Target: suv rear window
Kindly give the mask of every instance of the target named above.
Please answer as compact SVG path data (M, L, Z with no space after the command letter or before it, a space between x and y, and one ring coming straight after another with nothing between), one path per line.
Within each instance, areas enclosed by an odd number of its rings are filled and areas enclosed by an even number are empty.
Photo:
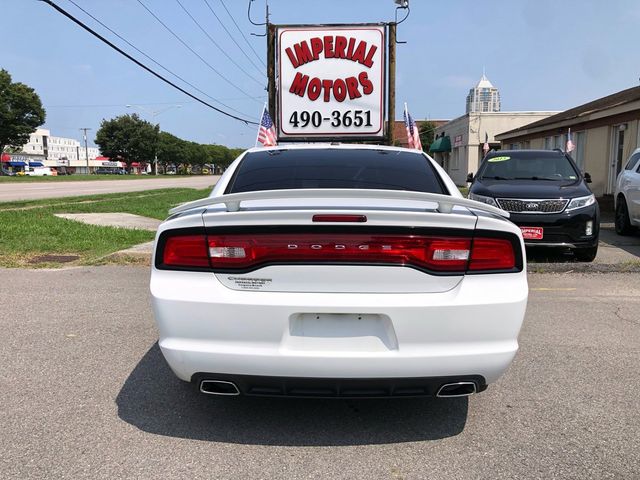
M443 194L448 194L436 171L422 154L401 151L358 149L329 149L318 149L264 150L264 152L251 152L244 157L231 181L226 193L233 193L264 190L293 189L337 188L404 190Z
M562 153L553 151L546 152L532 151L520 151L516 152L498 152L483 161L483 168L480 174L480 179L509 180L548 180L552 181L577 180L580 176L567 156Z

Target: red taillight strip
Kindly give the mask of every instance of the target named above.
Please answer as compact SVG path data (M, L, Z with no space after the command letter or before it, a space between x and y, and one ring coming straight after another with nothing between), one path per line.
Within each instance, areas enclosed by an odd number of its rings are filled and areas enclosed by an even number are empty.
M248 271L269 264L337 263L395 265L410 266L429 271L447 273L477 273L493 271L512 271L522 265L517 260L514 245L510 239L482 237L476 238L401 234L331 233L271 233L212 235L177 235L165 237L159 244L158 268L192 269L220 271Z
M329 263L333 262L363 264L391 264L412 266L435 271L466 271L471 241L470 238L447 238L411 235L343 234L323 233L301 233L295 234L218 235L208 239L211 264L214 269L247 269L260 264L281 263Z

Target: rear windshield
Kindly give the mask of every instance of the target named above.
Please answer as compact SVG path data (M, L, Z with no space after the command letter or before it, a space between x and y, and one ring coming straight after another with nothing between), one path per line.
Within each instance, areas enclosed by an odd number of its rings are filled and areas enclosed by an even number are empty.
M517 153L512 152L501 154L500 152L484 161L482 171L480 175L480 179L507 180L546 180L553 181L576 180L579 176L569 159L564 154L557 152L540 152L522 151Z
M422 154L400 151L393 151L360 149L290 149L248 153L242 160L226 192L231 193L264 190L333 188L405 190L443 194L447 193L437 173L426 158Z

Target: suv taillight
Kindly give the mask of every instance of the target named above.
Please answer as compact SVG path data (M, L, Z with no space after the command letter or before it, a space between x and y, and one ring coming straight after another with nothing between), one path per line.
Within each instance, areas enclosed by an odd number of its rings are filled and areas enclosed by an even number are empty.
M311 233L289 234L259 233L254 234L204 235L183 235L169 236L164 242L159 268L196 268L217 271L245 271L271 264L326 264L330 263L410 266L429 271L448 273L463 273L467 271L507 271L516 268L516 257L512 242L506 239L492 238L473 238L403 234L399 235L348 233Z

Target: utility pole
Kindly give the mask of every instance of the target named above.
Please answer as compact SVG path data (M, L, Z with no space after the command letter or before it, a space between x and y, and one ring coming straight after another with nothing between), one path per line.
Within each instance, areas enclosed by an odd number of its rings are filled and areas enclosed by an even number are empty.
M92 129L87 127L85 127L78 129L82 131L83 131L83 136L85 147L86 162L87 174L89 174L89 161L88 152L87 135L87 131Z

